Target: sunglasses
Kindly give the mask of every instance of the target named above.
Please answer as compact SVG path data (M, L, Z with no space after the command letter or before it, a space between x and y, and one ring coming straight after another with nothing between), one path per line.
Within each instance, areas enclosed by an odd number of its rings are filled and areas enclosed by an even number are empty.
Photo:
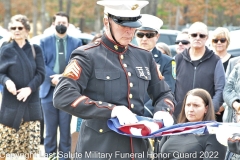
M189 34L192 36L190 37L196 38L199 34L200 39L201 37L202 39L206 37L208 35L202 34L192 33L194 34Z
M151 38L157 35L156 34L155 32L147 33L137 32L136 35L138 38L143 38L145 35L147 38Z
M226 38L223 38L219 39L213 39L212 42L214 43L218 43L220 40L221 43L225 43L226 42Z
M185 40L179 40L174 43L176 44L183 43L181 44L186 45L190 43L189 41Z
M12 27L9 29L14 30L18 29L20 31L21 29L22 31L24 27Z

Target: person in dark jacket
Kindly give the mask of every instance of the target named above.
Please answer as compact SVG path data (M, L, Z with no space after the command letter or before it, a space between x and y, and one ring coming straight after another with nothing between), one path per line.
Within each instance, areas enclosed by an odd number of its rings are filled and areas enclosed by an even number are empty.
M26 39L30 30L30 25L26 16L22 15L16 15L11 18L9 25L13 41L3 46L0 51L0 83L4 86L0 114L0 135L1 160L5 159L5 155L10 153L21 154L26 154L26 159L33 159L33 154L39 153L40 135L40 120L42 119L42 115L38 89L44 80L45 71L43 58L41 48L36 45L31 46L31 44Z
M57 153L68 154L71 150L71 130L70 126L72 117L71 115L58 109L53 106L53 92L69 60L71 52L78 47L82 45L81 39L76 38L69 35L67 31L69 24L69 17L66 13L62 12L57 12L53 17L53 26L55 26L55 32L45 37L40 40L40 45L43 51L46 73L46 79L40 87L40 95L46 129L46 134L44 142L45 153L54 155L51 157L57 156ZM59 146L57 140L57 132L59 126L60 137ZM66 160L70 158L66 158L60 155L60 160Z
M191 45L189 49L185 49L181 54L177 54L175 58L177 66L176 67L176 79L175 98L177 102L177 105L173 114L177 117L180 113L184 96L189 90L196 88L201 88L207 90L210 94L212 98L215 112L218 112L219 108L223 103L223 90L225 83L225 72L221 60L213 51L208 49L205 45L208 38L208 31L207 27L204 23L200 22L195 22L190 26L189 31L189 40Z
M155 16L147 14L142 14L141 20L142 24L143 25L139 28L138 28L135 34L137 43L139 47L149 51L151 52L154 59L163 77L162 77L164 81L168 84L172 92L173 94L175 90L176 69L176 64L174 60L170 57L162 53L156 48L156 44L159 38L160 34L160 29L163 23L163 21L159 18ZM145 113L144 115L148 117L152 117L154 108L152 102L153 101L147 95L145 98L145 104L146 108Z
M118 3L110 1L98 1L97 3L105 7L105 15L103 21L106 31L99 42L92 43L78 48L71 55L71 60L65 70L61 79L55 88L53 101L54 106L71 114L84 119L81 125L76 151L77 155L76 159L86 160L105 159L117 160L121 159L126 160L147 160L151 157L147 154L148 144L145 139L129 137L118 134L107 127L107 120L112 117L117 117L121 125L137 123L136 115L144 116L144 96L148 93L153 100L154 107L154 119L163 119L164 125L168 126L173 124L173 119L171 115L174 109L174 98L167 84L162 79L156 64L150 52L139 48L130 44L136 29L141 26L140 15L140 9L149 3L146 1L118 1Z

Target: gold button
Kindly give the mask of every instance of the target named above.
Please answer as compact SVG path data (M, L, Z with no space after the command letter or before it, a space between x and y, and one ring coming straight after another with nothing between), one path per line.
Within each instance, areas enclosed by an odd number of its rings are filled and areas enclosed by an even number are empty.
M128 74L129 78L131 75L131 73L129 71Z
M102 133L103 131L103 129L99 129L99 132Z
M149 77L145 76L146 79L149 79L147 78Z
M167 111L170 112L170 108L167 108Z
M128 66L125 64L122 65L126 68Z
M113 105L109 104L107 105L110 107Z
M116 45L114 45L115 50L118 50L118 46Z
M119 57L122 59L124 59L124 56L122 55Z
M133 83L130 83L130 87L133 87Z
M134 108L134 104L131 104L131 108Z
M102 101L99 101L99 104L102 104Z
M130 100L133 96L132 94L129 94L129 95Z
M110 79L110 76L107 76L106 79Z

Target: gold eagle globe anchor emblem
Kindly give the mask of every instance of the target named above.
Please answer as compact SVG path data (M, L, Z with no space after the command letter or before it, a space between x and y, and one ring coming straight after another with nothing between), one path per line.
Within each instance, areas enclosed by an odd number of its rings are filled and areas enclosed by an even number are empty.
M139 6L140 5L136 4L134 5L133 5L131 9L134 10L136 10Z

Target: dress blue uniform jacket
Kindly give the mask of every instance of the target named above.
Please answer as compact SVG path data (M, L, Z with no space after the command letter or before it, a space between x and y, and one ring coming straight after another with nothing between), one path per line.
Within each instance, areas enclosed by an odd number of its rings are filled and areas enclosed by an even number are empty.
M57 74L53 71L56 59L56 39L55 34L51 35L42 39L41 38L40 45L43 51L45 66L46 73L45 80L41 86L40 89L40 98L46 98L46 97L48 94L51 87L51 80L50 76L55 74ZM79 39L69 36L67 36L67 45L66 62L66 66L68 62L72 51L76 49L78 47L82 45L82 43L81 39ZM52 97L47 97L49 102L52 101ZM48 46L53 46L51 47Z
M163 54L158 50L157 50L155 46L154 48L151 53L152 53L153 57L154 58L156 63L160 65L159 70L160 68L160 71L164 77L164 79L169 86L173 94L175 90L176 72L176 64L173 58L170 57L164 54ZM154 116L152 115L153 111L152 100L151 100L148 95L146 98L145 96L145 107L146 105L144 116L150 117Z
M144 113L144 96L148 93L153 100L155 112L163 110L172 112L174 105L172 102L174 99L167 83L159 78L157 66L150 52L144 50L131 45L125 46L118 45L109 39L105 34L99 42L93 43L80 47L71 54L71 61L64 71L63 77L59 82L54 92L53 102L55 107L65 111L71 114L84 119L80 129L80 134L85 136L79 136L76 152L83 156L76 158L82 160L97 159L95 152L100 153L113 153L112 160L117 160L121 159L128 160L133 159L129 156L121 157L120 153L145 153L142 158L135 157L135 160L148 160L147 153L148 147L145 140L140 138L132 138L118 134L110 130L107 125L107 121L111 116L112 109L116 106L125 106L134 113L142 116ZM77 65L81 68L76 76L71 71L73 65ZM91 151L95 153L90 156ZM172 105L168 105L169 100Z

